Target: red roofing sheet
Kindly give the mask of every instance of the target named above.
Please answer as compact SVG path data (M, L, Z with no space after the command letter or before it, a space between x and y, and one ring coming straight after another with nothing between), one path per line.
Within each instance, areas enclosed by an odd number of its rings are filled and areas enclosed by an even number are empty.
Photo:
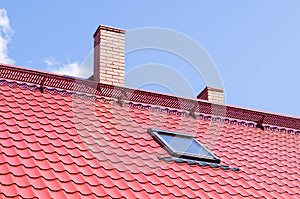
M215 121L208 115L191 117L187 115L177 114L182 110L174 110L164 107L147 106L133 102L125 101L121 104L114 99L101 97L94 98L63 91L44 89L43 94L37 87L1 80L0 88L0 196L4 198L79 198L83 197L90 198L164 198L168 197L191 198L300 198L300 171L299 166L300 160L300 140L299 136L278 127L274 130L262 130L246 123L229 120ZM171 156L147 133L147 128L152 128L191 134L193 135L221 159L221 165L228 166L232 169L208 166L165 159Z

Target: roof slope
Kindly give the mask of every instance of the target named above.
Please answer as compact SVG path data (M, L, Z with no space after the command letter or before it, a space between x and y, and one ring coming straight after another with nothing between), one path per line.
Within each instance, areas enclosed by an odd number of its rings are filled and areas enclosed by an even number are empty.
M143 104L132 101L122 100L101 96L91 96L77 92L63 91L53 88L45 88L41 90L39 86L3 79L0 83L0 196L7 198L69 198L73 197L102 198L163 198L167 197L192 198L300 198L299 186L300 182L300 146L299 129L285 129L280 126L263 130L256 128L254 123L227 118L223 119L211 117L211 115L196 112L193 116L186 115L186 110ZM168 154L147 132L148 127L191 134L213 151L221 160L221 165L209 164L192 161L188 162L177 159L172 159Z

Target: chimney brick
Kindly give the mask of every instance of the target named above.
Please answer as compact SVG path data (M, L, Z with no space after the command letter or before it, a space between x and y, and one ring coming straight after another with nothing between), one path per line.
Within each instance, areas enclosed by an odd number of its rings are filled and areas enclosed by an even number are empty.
M200 99L209 101L215 103L224 103L224 91L221 89L214 88L210 87L206 87L197 97L197 99Z
M125 40L125 30L115 28L106 26L100 25L96 31L93 37L94 37L94 80L98 82L112 85L117 86L124 86L125 66L124 50Z

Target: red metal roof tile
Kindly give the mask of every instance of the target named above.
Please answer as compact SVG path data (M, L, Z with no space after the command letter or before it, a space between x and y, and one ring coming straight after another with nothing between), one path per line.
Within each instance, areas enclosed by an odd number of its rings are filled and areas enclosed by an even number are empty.
M300 198L299 186L300 140L298 135L286 133L289 129L283 131L269 130L262 131L249 125L238 124L239 120L229 119L223 123L213 122L206 113L198 113L205 115L194 118L184 115L173 114L181 111L187 113L188 110L173 110L172 106L166 107L143 104L134 101L124 100L122 107L111 98L105 98L99 95L92 99L78 97L78 95L65 91L52 90L45 88L43 93L31 87L26 86L0 79L0 197L39 198L123 198L260 198ZM227 165L232 169L227 170L183 162L167 162L158 158L170 156L147 132L147 128L154 128L181 132L194 135L220 158L222 165ZM211 142L214 137L218 138L212 146ZM236 166L241 171L233 171ZM293 129L294 133L300 129ZM284 128L279 125L278 129Z

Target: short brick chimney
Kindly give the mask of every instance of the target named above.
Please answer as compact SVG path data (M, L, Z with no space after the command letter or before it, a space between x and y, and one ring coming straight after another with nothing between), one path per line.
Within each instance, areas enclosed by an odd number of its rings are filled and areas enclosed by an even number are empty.
M206 87L197 97L197 99L207 100L208 101L218 103L224 103L224 91L221 89L214 88L210 87Z
M93 36L94 38L94 73L93 77L94 81L100 82L101 83L108 84L116 86L124 86L125 66L124 54L125 30L115 28L106 26L100 25L96 31Z

